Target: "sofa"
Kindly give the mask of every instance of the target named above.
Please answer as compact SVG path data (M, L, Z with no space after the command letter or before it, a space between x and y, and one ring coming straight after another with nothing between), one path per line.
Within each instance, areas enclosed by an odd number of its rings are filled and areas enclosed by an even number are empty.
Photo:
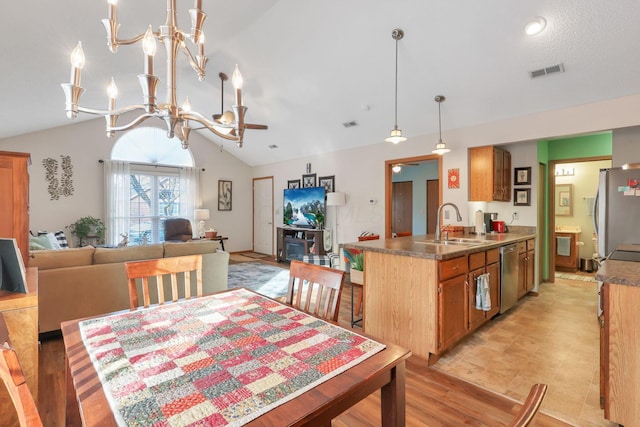
M117 248L86 247L55 250L31 251L29 266L38 268L39 320L41 334L60 330L60 322L108 313L129 308L128 282L124 266L125 261L131 261L196 254L203 254L203 293L208 294L227 289L229 253L219 250L219 243L215 241L204 240L187 242L166 242L159 244L146 245ZM165 295L170 295L170 286L165 282ZM192 295L195 294L195 283L192 283Z

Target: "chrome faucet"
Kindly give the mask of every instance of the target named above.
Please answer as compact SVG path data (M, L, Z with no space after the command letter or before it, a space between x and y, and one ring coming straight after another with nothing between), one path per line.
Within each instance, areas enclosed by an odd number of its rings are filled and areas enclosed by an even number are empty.
M437 219L435 236L435 240L440 240L441 234L440 223L441 211L443 207L448 205L453 207L455 209L456 213L456 218L458 222L459 222L463 221L458 208L455 204L448 202L444 203L438 207L437 214Z

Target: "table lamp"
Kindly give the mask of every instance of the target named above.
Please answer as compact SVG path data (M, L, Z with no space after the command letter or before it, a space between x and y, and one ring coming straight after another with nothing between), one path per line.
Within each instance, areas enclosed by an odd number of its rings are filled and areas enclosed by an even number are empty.
M195 221L199 221L198 226L198 235L201 239L205 237L205 221L210 219L210 213L209 209L195 209L194 211Z

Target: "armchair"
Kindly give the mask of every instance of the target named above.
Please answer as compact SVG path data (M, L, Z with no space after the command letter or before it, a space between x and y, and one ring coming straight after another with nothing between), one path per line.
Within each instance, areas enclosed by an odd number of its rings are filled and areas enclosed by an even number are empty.
M192 227L191 223L188 219L182 218L169 218L165 220L164 229L164 241L181 241L183 242L192 240L193 236Z

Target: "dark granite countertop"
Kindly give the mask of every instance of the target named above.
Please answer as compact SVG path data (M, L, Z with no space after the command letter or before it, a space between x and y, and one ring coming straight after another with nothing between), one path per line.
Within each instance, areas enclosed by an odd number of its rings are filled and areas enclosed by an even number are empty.
M434 239L435 235L421 235L346 243L340 245L345 248L351 248L396 255L442 260L458 257L463 255L482 251L530 239L536 237L535 233L528 230L507 233L478 235L472 234L452 234L448 237L453 240L458 238L475 240L483 242L472 245L452 245L427 243Z
M640 262L610 260L606 260L598 270L595 276L597 280L607 283L635 286L640 286Z

